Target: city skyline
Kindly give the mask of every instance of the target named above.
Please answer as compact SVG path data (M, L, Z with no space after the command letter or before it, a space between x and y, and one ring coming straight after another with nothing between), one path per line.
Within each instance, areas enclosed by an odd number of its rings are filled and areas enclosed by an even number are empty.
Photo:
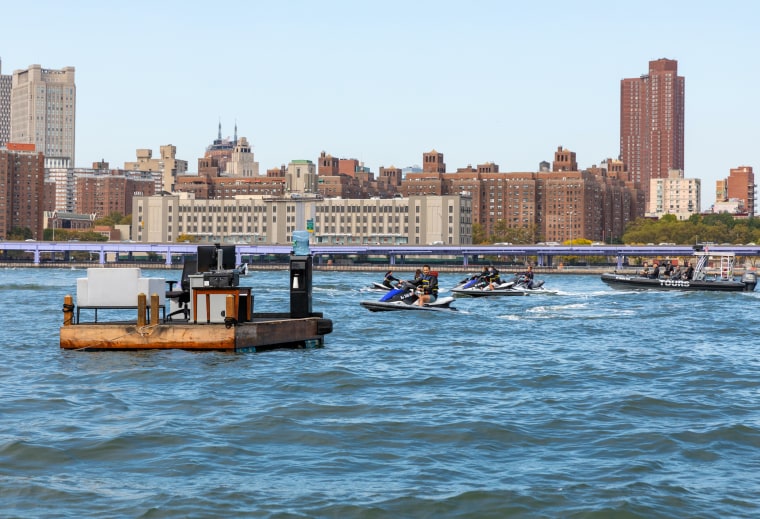
M196 2L149 4L139 1L124 7L74 1L79 8L42 1L38 10L9 5L2 16L9 21L0 35L2 75L39 63L45 68L75 67L77 76L77 167L87 167L103 158L115 168L135 159L135 150L173 144L192 172L222 122L224 137L231 136L236 122L239 136L248 138L262 171L304 158L316 162L320 152L360 160L376 174L380 167L405 167L420 163L423 153L434 149L444 154L448 170L493 161L504 171L536 171L559 145L576 152L581 169L619 156L620 80L647 73L649 61L661 58L675 59L687 85L685 108L685 177L702 179L703 210L715 201L715 182L739 166L757 167L759 151L753 141L759 108L752 91L759 72L749 65L756 59L742 35L751 34L758 8L750 2L729 2L719 8L701 2L639 3L634 7L582 1L569 10L563 2L529 6L515 3L475 2L467 6L446 2L388 3L356 6L349 2L289 2L280 6L229 2L225 11ZM29 39L23 32L32 25L50 31ZM52 31L56 23L67 27L67 31Z

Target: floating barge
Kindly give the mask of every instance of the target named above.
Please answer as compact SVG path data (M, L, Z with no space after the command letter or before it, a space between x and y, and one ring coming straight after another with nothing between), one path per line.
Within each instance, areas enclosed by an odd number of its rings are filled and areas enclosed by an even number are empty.
M239 273L234 267L228 268L229 253L225 247L199 246L197 258L186 256L179 290L172 290L174 282L158 278L142 278L137 268L88 268L88 277L77 279L77 301L70 295L65 296L63 305L64 321L60 329L60 348L68 350L97 351L125 351L167 349L200 351L255 352L285 348L311 348L324 346L324 336L332 332L332 321L311 310L312 290L312 255L290 257L290 312L274 313L254 313L251 288L238 286ZM98 310L134 311L137 317L132 321L98 321ZM80 322L83 311L86 315L93 312L94 321Z

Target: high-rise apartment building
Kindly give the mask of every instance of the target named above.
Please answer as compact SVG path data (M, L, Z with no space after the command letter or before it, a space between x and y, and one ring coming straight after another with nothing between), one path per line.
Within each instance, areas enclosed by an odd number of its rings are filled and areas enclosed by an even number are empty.
M31 65L28 69L13 71L11 90L11 109L10 142L35 144L37 152L43 152L47 165L67 163L73 168L75 161L75 136L76 92L74 67L66 67L60 70L45 69L38 65Z
M650 202L650 179L668 178L668 173L671 169L684 170L684 100L685 78L677 75L677 60L660 59L649 62L649 73L638 78L621 79L620 156L635 182L639 183L645 194L646 204Z
M685 178L683 170L671 170L667 179L658 178L650 180L650 198L646 215L648 217L659 218L666 214L674 215L679 220L686 220L695 214L699 214L701 210L701 179Z
M0 58L0 147L10 141L10 118L11 94L12 76L2 74L2 61Z
M0 238L4 239L16 228L30 230L32 238L41 240L43 228L44 158L42 153L35 151L34 144L22 143L7 143L4 147L0 147Z

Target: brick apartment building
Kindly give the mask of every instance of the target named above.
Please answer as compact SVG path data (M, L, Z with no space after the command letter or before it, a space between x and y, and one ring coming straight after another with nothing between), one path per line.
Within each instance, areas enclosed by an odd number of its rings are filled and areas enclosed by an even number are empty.
M754 178L753 168L749 166L740 166L731 169L727 178L716 181L716 201L713 207L713 212L726 212L738 215L754 216L756 209L756 194L757 188Z
M132 208L132 201L135 196L152 196L155 192L155 183L152 178L132 178L122 171L116 170L107 174L99 174L93 173L76 176L76 195L75 212L79 214L95 214L98 219L115 213L123 215L131 214Z
M0 238L5 239L14 228L27 228L31 230L33 239L41 239L43 235L44 159L43 153L35 151L35 145L24 143L8 143L0 149Z
M639 204L643 197L636 184L629 180L620 164L609 162L615 169L610 172L604 167L579 171L575 153L561 147L556 151L551 171L500 173L497 165L490 163L461 169L454 173L443 173L443 155L434 151L423 155L428 171L407 174L400 189L404 196L467 194L472 197L472 221L481 225L486 236L491 235L500 221L506 223L508 227L519 227L532 230L536 241L563 241L581 238L604 241L609 241L622 236L626 224L644 212Z
M684 170L684 122L685 78L677 75L677 60L659 59L649 62L649 73L637 78L628 78L621 80L620 130L620 156L632 176L632 180L640 185L644 192L646 204L650 201L650 180L659 178L667 179L670 170Z

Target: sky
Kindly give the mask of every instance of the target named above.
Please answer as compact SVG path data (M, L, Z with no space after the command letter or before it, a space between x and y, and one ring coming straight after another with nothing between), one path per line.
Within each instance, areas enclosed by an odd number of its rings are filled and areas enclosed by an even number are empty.
M685 77L685 177L702 179L702 209L715 202L715 180L726 178L731 168L750 165L760 175L760 95L760 45L755 34L760 17L760 2L687 0L619 2L589 0L544 2L416 0L374 2L355 0L230 0L223 2L136 0L128 2L37 0L33 6L14 1L0 9L0 72L6 75L34 64L53 69L74 66L77 90L76 167L87 167L103 159L116 169L135 159L135 149L149 148L156 158L162 145L173 144L192 172L222 125L222 137L247 137L262 172L299 159L317 161L322 150L335 157L359 159L376 174L380 168L421 165L423 152L443 152L447 170L494 161L502 172L537 171L541 160L551 161L558 146L574 151L582 169L619 156L620 80L647 74L649 61L664 58L678 60L678 74Z

